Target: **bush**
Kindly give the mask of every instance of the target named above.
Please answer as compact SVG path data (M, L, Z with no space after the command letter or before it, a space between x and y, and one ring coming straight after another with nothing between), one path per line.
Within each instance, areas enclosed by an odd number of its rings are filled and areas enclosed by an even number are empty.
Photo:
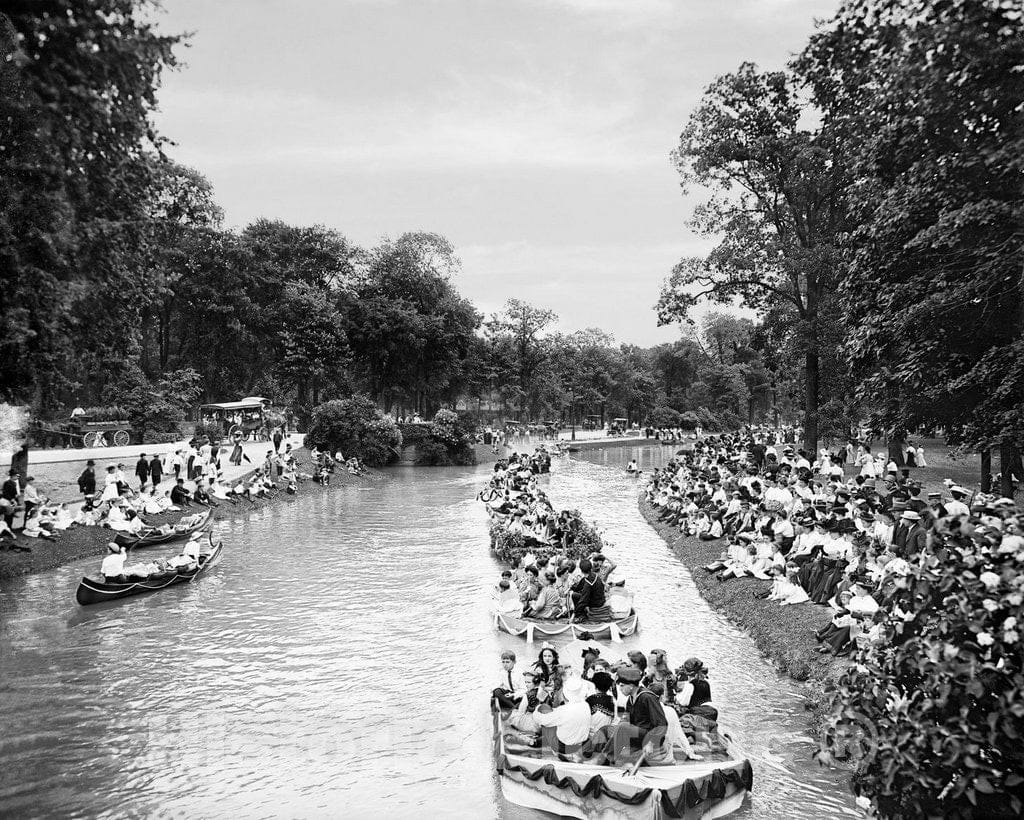
M195 424L193 432L195 438L200 439L206 437L213 443L218 443L225 437L222 424L217 422L206 423L200 422Z
M650 425L656 428L676 428L681 426L681 414L676 410L672 408L664 406L659 406L652 411L649 420Z
M431 429L429 424L425 423L404 423L398 425L400 431L402 435L402 447L416 446L431 437Z
M453 460L445 443L432 437L424 440L416 445L416 456L415 465L420 466L447 466L453 464Z
M869 800L882 817L1021 817L1024 809L1024 673L1020 640L1024 623L1024 538L979 528L970 534L941 536L927 566L912 566L905 591L899 589L883 613L881 627L886 640L865 646L837 684L819 755L826 763L843 754L847 747L858 757L851 784L860 798Z
M402 435L393 419L382 414L371 399L362 395L356 395L350 398L325 402L314 408L310 427L305 439L306 447L315 446L333 453L340 450L346 458L356 456L370 466L383 466L399 459Z

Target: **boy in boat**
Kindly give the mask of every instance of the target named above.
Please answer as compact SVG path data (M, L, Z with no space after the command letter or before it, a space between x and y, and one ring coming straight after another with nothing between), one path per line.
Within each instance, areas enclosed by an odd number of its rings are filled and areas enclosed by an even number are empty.
M593 738L593 746L602 750L594 756L593 762L608 765L622 765L633 763L642 756L645 763L654 765L674 762L671 749L665 741L668 723L664 710L657 695L641 685L641 670L634 666L624 666L617 671L616 681L619 691L626 699L625 714L616 727L608 726L598 731Z
M499 685L493 690L492 695L502 709L515 709L525 694L526 688L523 676L514 669L516 662L516 654L510 650L506 650L501 653L501 660L502 670Z

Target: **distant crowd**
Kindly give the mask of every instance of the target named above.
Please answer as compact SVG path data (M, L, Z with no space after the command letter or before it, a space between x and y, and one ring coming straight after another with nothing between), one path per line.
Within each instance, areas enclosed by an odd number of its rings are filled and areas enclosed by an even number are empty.
M823 651L845 656L865 643L899 639L912 628L909 623L894 631L885 617L895 612L897 622L913 609L907 578L915 567L940 566L954 550L1017 550L1024 545L1024 518L1012 499L977 494L948 480L929 492L894 460L872 454L867 442L812 454L780 440L776 431L752 429L735 434L706 437L685 450L652 476L645 492L661 520L698 539L723 543L722 554L705 568L722 580L749 576L768 582L757 595L785 606L807 604L831 607L834 617L817 635ZM903 453L910 464L923 466L926 458L922 449Z

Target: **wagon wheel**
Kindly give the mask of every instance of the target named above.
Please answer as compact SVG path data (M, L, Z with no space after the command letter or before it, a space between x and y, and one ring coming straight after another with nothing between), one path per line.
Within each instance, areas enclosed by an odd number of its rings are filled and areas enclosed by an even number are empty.
M69 433L65 433L66 439L69 444L75 448L81 448L85 446L84 437L82 436Z
M98 447L104 445L102 433L91 431L84 434L82 441L85 447L90 448Z
M120 447L127 446L130 442L130 435L128 431L124 430L118 430L113 433L113 444Z
M228 431L228 435L233 439L236 435L236 434L240 434L244 439L245 436L245 432L242 427L238 424L232 424Z

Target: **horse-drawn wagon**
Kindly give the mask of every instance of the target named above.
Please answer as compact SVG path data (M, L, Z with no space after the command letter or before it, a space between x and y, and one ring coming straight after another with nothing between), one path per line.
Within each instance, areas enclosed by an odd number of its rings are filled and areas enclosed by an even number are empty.
M260 397L248 397L239 401L204 404L199 407L199 421L208 426L219 426L224 437L266 441L270 439L273 428L285 426L285 417L281 412L274 409L270 400Z

